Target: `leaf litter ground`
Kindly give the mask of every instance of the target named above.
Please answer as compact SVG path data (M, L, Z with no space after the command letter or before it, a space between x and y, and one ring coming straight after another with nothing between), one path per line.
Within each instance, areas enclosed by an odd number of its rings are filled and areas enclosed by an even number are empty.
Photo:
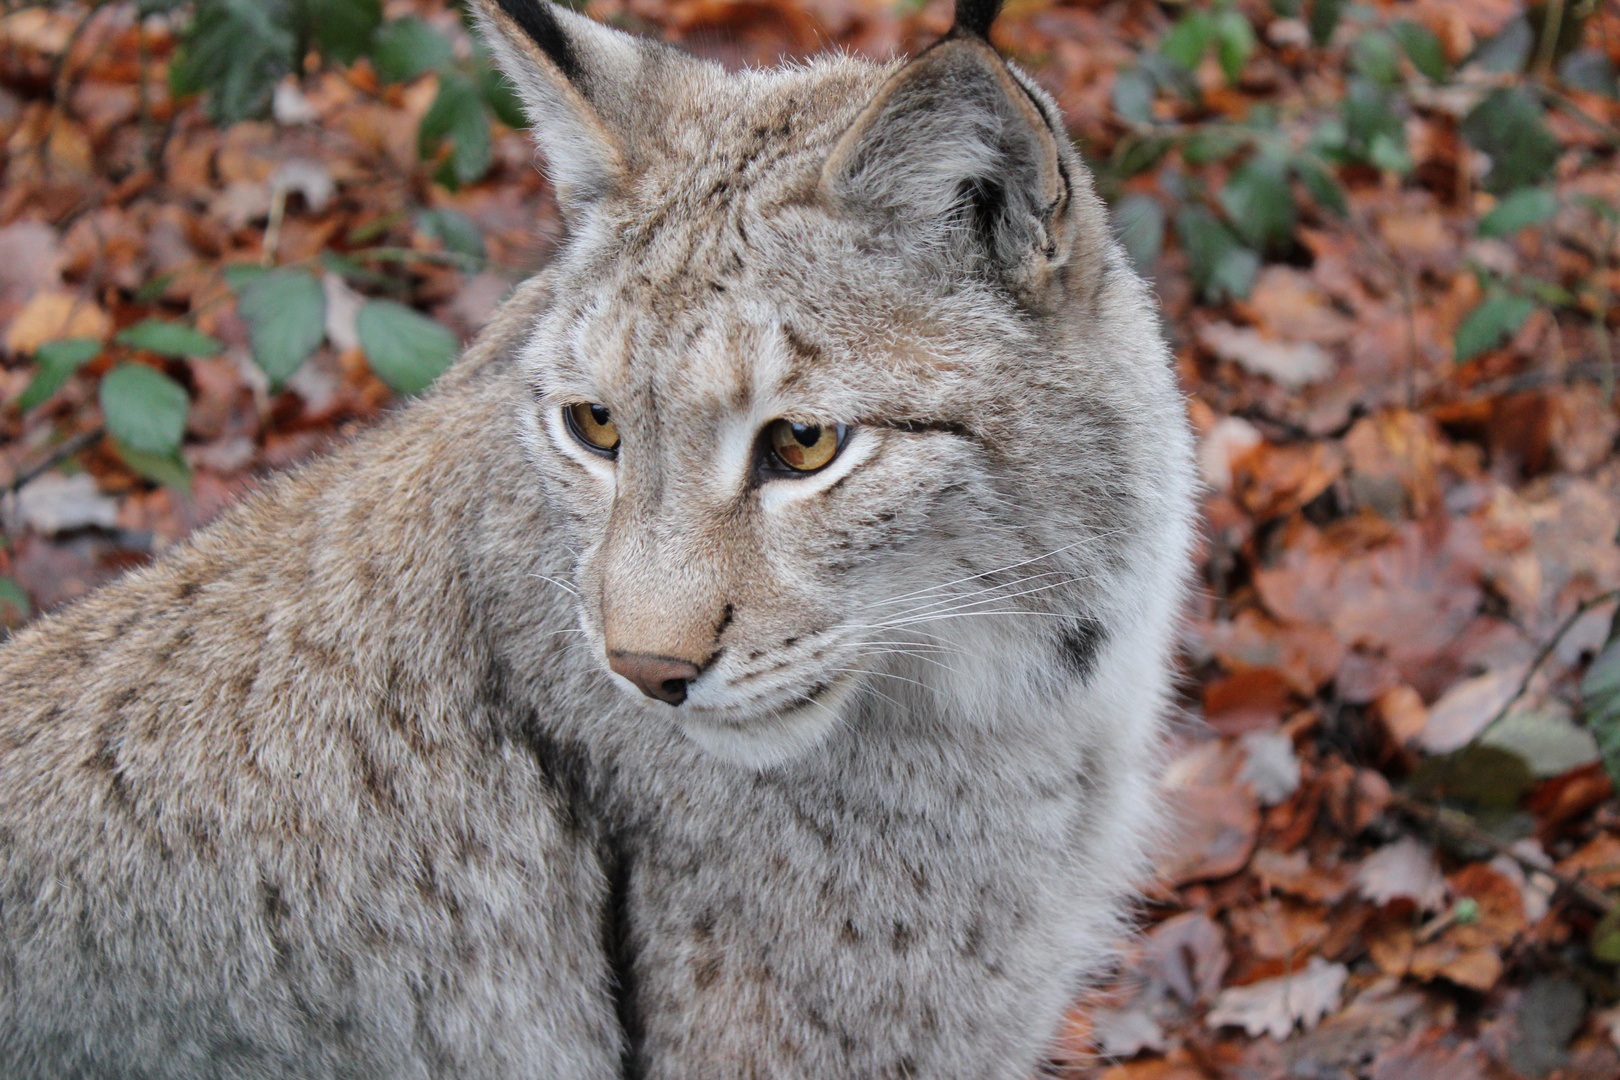
M1573 86L1574 59L1609 80L1620 54L1620 11L1589 3L1560 67L1572 109L1535 110L1519 81L1485 64L1564 5L1426 0L1353 10L1323 46L1311 44L1331 5L1010 1L997 39L1053 92L1115 207L1127 244L1156 283L1200 442L1206 522L1177 737L1163 784L1172 819L1156 882L1112 978L1075 1005L1049 1072L1110 1080L1620 1077L1620 813L1605 764L1620 760L1620 647L1611 642L1620 566L1620 468L1609 334L1620 253L1603 208L1620 206L1613 96ZM152 558L262 479L361 427L434 373L434 340L472 335L515 281L542 265L560 226L523 134L494 124L486 145L454 135L474 85L445 67L467 47L454 13L433 1L390 0L374 60L316 66L276 87L271 116L217 127L197 99L173 99L167 74L181 24L125 5L18 7L0 19L0 127L6 150L0 201L0 481L8 481L0 562L0 619L12 627ZM590 12L739 66L841 46L880 57L918 48L949 25L949 5L850 0L592 0ZM314 321L277 327L254 311L292 304ZM1223 157L1213 145L1255 130L1273 142ZM1322 175L1286 155L1321 145ZM1471 55L1478 78L1437 79Z

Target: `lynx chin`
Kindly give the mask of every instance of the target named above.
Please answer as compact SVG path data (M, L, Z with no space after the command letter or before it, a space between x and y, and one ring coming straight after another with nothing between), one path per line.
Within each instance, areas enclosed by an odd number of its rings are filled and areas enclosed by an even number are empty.
M996 0L960 0L955 29L909 62L877 64L845 56L737 74L539 0L476 0L481 29L525 102L569 232L550 268L521 288L435 390L337 453L275 480L160 560L19 633L0 650L0 1077L728 1079L1030 1078L1077 989L1104 961L1146 857L1156 752L1188 562L1193 486L1188 428L1149 295L1124 258L1051 98L987 44Z

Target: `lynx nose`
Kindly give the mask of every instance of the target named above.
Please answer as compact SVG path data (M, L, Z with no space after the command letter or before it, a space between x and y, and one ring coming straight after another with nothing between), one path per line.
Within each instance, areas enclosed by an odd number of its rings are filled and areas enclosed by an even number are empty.
M682 704L687 695L687 684L700 674L700 668L691 662L667 656L613 651L609 655L609 663L612 670L633 682L647 696L674 705Z

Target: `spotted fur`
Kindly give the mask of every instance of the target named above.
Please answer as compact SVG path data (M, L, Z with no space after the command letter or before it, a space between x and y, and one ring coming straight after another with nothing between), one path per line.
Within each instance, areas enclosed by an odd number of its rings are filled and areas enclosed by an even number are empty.
M1151 773L1187 556L1192 483L1185 421L1147 293L1122 256L1049 98L983 40L993 6L972 4L956 33L906 66L830 56L799 67L732 73L530 0L483 0L479 18L530 111L571 231L551 268L519 291L434 392L330 457L276 480L158 561L20 633L0 651L0 1069L6 1077L1026 1078L1032 1073L1074 992L1104 959L1143 859L1152 815ZM840 457L805 479L761 474L759 432L782 417L851 431ZM687 659L700 671L678 707L644 697L608 667L610 649ZM566 431L563 405L604 403L622 437L616 461L592 454Z

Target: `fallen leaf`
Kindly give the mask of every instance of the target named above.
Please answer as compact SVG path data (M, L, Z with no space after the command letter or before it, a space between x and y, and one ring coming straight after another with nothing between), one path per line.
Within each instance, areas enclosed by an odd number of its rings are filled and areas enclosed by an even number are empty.
M1398 899L1410 899L1423 911L1437 910L1444 901L1446 885L1431 848L1414 838L1406 837L1378 849L1363 860L1355 875L1356 885L1361 894L1377 904L1386 904Z
M1191 911L1165 920L1148 933L1143 954L1143 969L1151 983L1164 986L1186 1005L1211 1000L1219 990L1230 959L1225 943L1225 931L1203 911Z
M112 321L105 311L93 300L65 290L46 289L36 293L15 316L6 332L6 348L13 353L32 353L42 345L67 338L82 337L105 341L112 331Z
M1390 738L1397 746L1403 746L1419 737L1427 724L1429 712L1420 695L1411 686L1401 685L1383 693L1374 702L1374 713Z
M1305 971L1224 990L1204 1021L1209 1027L1240 1026L1251 1036L1268 1034L1277 1039L1287 1038L1297 1026L1309 1029L1329 1013L1337 1009L1348 974L1347 967L1312 956Z
M1416 741L1419 746L1431 753L1446 753L1460 748L1469 743L1514 695L1523 680L1526 668L1516 666L1492 671L1456 684L1430 707L1427 720Z
M1268 377L1281 386L1292 389L1304 387L1323 380L1334 372L1333 359L1322 347L1311 342L1274 341L1257 330L1215 321L1200 330L1201 342L1222 359L1236 363L1251 374Z

